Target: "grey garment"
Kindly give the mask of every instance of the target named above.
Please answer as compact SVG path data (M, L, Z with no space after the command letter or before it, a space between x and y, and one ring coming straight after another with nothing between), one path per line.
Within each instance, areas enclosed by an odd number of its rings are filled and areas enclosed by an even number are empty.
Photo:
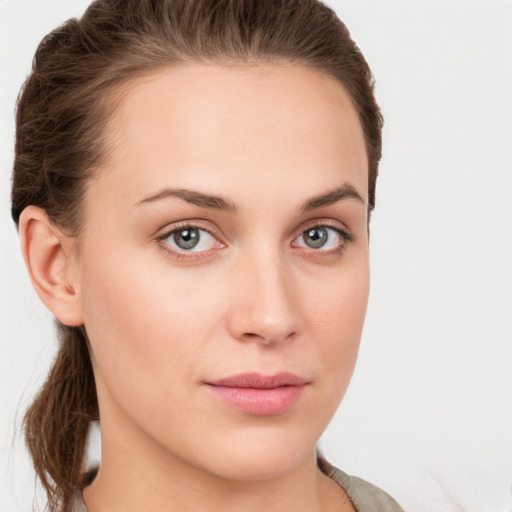
M318 464L321 471L337 483L346 492L357 512L404 512L397 502L381 489L357 477L350 476L328 463L323 457L318 456ZM88 512L86 507L83 501L81 492L77 492L72 512Z
M357 512L404 512L397 502L383 490L357 477L351 476L328 463L323 457L318 456L318 464L321 471L337 483L347 494Z
M74 502L73 507L71 512L88 512L88 511L83 501L81 491L77 491Z

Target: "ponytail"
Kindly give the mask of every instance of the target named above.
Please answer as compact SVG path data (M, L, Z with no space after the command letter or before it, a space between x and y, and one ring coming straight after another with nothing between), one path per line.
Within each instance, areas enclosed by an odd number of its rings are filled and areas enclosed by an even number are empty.
M52 511L70 512L74 496L84 470L83 465L84 451L91 421L98 419L98 410L96 390L86 334L83 328L64 326L58 322L60 348L46 381L24 416L25 438L36 472L42 483L48 497L48 508Z

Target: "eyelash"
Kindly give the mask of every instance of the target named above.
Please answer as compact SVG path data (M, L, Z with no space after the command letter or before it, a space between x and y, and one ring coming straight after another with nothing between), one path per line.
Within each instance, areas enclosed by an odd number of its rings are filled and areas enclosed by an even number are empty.
M175 259L193 261L204 257L211 254L213 252L226 246L223 243L218 241L219 235L214 233L214 230L205 226L199 222L194 222L189 221L175 224L172 227L156 237L156 241L161 248L166 254ZM222 246L215 249L211 249L203 251L190 251L174 249L165 241L174 234L187 230L197 230L205 232L216 240L216 242Z
M219 236L210 228L196 221L188 221L175 224L172 227L156 237L156 242L165 253L176 260L184 260L193 261L197 259L201 259L212 254L212 253L225 247L223 243L218 240ZM293 245L299 237L314 229L326 228L334 231L340 236L340 243L334 248L326 250L310 248L299 246L298 247L304 249L309 256L318 257L341 254L346 247L347 243L353 242L355 238L351 232L332 221L326 220L320 220L307 224L295 235L291 245L297 247L297 245ZM165 240L177 233L187 230L197 230L208 233L221 247L200 251L195 251L179 250L171 247Z
M326 228L334 231L339 235L340 240L337 246L331 249L326 250L310 248L309 250L305 248L309 257L335 256L341 254L349 243L354 241L355 239L354 235L344 227L341 227L339 223L326 219L324 220L316 220L305 225L295 237L294 235L293 243L308 232L315 229Z

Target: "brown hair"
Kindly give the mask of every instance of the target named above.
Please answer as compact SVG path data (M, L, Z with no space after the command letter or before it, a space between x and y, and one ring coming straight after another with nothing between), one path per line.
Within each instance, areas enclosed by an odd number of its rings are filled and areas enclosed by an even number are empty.
M21 211L28 205L37 205L46 211L50 219L71 236L79 237L83 191L87 181L99 166L108 149L104 136L106 123L115 106L115 92L135 77L149 74L165 67L200 61L254 63L264 60L279 60L293 62L322 71L339 81L347 90L358 113L364 133L369 163L368 208L372 211L375 201L375 185L381 152L382 119L373 94L373 78L367 63L344 25L329 8L316 0L97 0L90 5L82 18L69 20L44 38L36 52L31 73L24 85L17 104L17 125L12 194L12 217L17 224ZM98 406L85 329L59 324L60 349L55 362L44 385L25 415L26 439L36 471L46 490L50 510L68 512L83 469L82 463L87 432L91 420L98 418Z

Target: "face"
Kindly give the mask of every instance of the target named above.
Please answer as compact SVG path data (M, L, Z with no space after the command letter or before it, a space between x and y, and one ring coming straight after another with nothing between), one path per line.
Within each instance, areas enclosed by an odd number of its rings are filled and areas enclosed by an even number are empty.
M169 69L129 85L108 128L109 156L87 189L81 248L74 262L84 324L89 337L99 399L104 457L119 458L121 453L171 464L184 464L226 478L267 478L289 472L314 452L315 446L346 390L355 363L368 297L367 160L363 135L354 107L342 86L324 74L294 65L270 64L234 67L207 64Z

